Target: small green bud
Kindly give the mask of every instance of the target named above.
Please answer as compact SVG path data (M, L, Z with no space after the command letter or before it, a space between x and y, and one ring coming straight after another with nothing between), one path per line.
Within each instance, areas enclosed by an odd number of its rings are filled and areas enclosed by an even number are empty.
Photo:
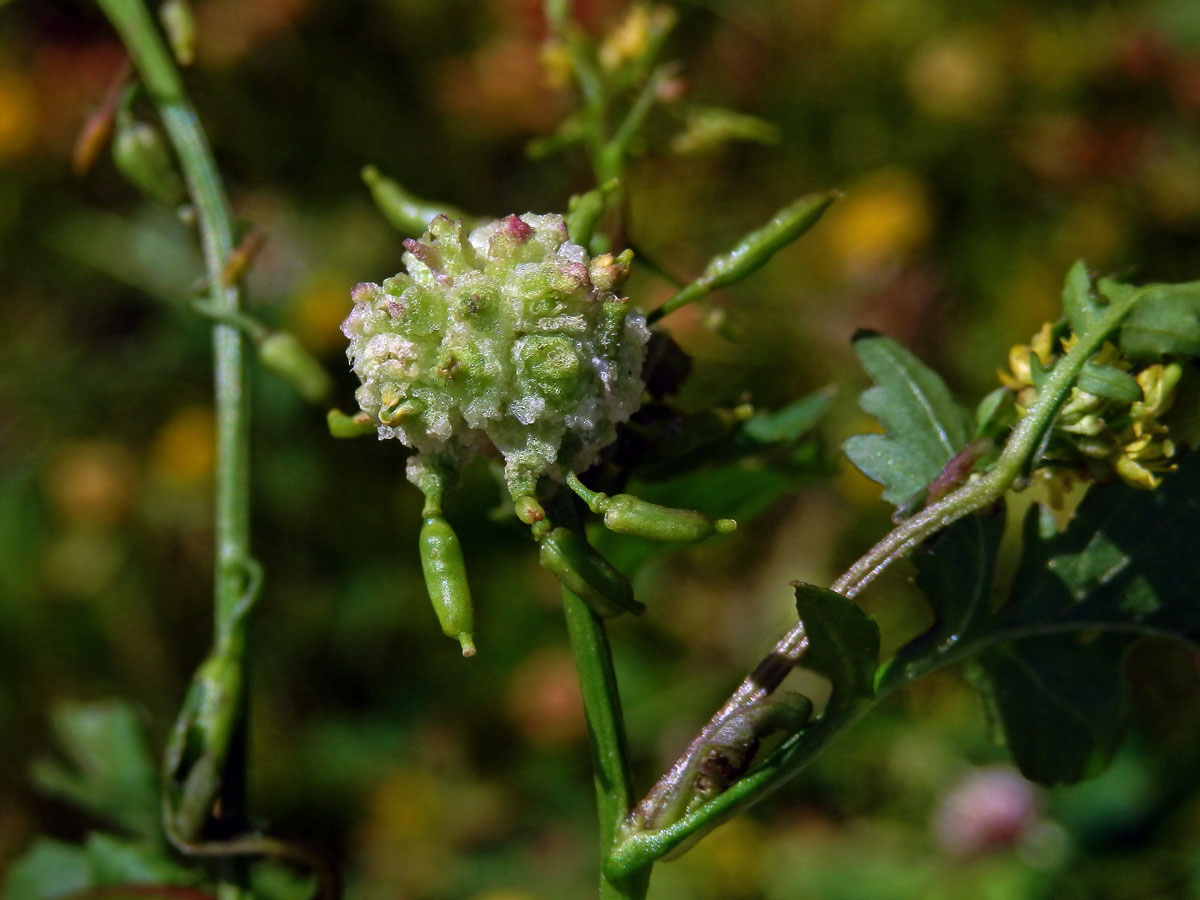
M431 602L444 634L460 641L463 657L475 656L473 609L461 546L455 533L447 521L440 515L430 515L425 518L420 535L420 555L424 577Z
M332 380L322 366L292 334L285 332L275 332L266 337L258 346L259 359L265 367L291 384L304 399L318 404L329 395L332 389Z
M195 40L196 28L193 10L188 0L164 0L159 9L159 17L173 54L178 64L184 67L191 65L195 57Z
M645 610L644 605L634 599L631 586L625 577L593 549L583 537L568 528L558 526L542 539L540 549L540 563L555 575L565 587L580 598L599 616L613 617L625 612L640 614Z
M585 247L589 247L595 227L605 212L608 196L616 190L618 183L614 178L604 185L579 195L575 195L570 198L567 214L565 218L570 240ZM602 287L602 291L612 288Z
M603 515L604 524L609 530L656 540L691 543L702 540L714 534L728 534L736 530L736 522L731 519L712 520L698 511L668 507L642 500L630 494L609 495L591 491L581 484L574 475L568 475L567 484L588 506L592 512Z
M112 149L114 163L123 176L147 198L169 206L177 206L185 199L185 191L183 181L175 167L174 159L161 132L151 124L134 120L126 109L117 113Z
M594 258L589 265L589 278L596 289L603 291L613 291L624 283L628 276L633 257L633 252L627 249L617 256L610 253L604 253Z
M326 418L328 429L332 437L340 439L348 439L375 433L377 427L365 413L360 412L352 417L335 408L328 411Z

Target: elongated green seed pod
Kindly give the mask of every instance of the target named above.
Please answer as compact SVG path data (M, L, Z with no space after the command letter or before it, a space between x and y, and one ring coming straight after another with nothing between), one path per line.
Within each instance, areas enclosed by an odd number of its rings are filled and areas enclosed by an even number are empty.
M321 403L332 392L332 380L324 368L293 334L286 332L274 332L266 337L258 346L259 357L264 366L291 384L304 399L313 403Z
M558 526L541 540L540 563L555 575L564 586L579 597L599 616L614 617L624 612L640 614L645 610L644 605L634 599L631 586L626 578L591 547L583 537L568 528Z
M603 514L604 525L611 531L639 536L655 540L691 543L702 540L714 534L727 534L736 530L736 522L731 519L712 520L698 511L668 507L642 500L630 494L620 494L608 497L608 504Z
M779 251L809 230L840 194L835 191L805 195L778 211L767 223L745 235L732 250L712 258L699 278L684 287L648 318L654 321L689 303L696 301L714 290L740 281L764 265Z
M165 139L159 129L148 123L135 120L125 109L117 113L115 132L112 145L112 156L115 166L128 181L149 199L171 206L180 204L185 199L185 188Z
M706 267L701 279L709 284L710 289L716 289L741 280L764 265L774 254L795 240L812 227L838 196L837 192L825 192L802 197L780 210L764 225L748 234L729 252L713 258Z
M727 534L736 530L736 522L731 519L712 520L698 511L668 507L643 500L631 494L608 495L587 489L574 475L568 475L566 480L568 485L588 506L591 511L602 515L605 526L612 531L658 540L689 543L702 540L714 534Z
M426 516L420 535L420 556L425 580L430 599L444 634L460 641L463 656L473 656L476 651L473 641L474 620L472 604L461 547L458 538L449 524L442 516Z

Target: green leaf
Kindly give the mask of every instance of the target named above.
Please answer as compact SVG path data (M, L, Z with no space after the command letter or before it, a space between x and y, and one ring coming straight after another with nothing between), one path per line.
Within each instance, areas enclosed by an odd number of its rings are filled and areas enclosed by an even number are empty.
M84 848L90 865L93 885L148 884L190 884L198 881L198 875L180 866L169 858L164 845L157 845L142 841L125 839L102 833L93 833L88 835Z
M1093 281L1081 259L1075 262L1069 271L1062 292L1062 300L1063 308L1072 330L1077 333L1085 332L1099 313L1100 308L1093 291Z
M1139 634L1153 634L1200 646L1200 567L1185 563L1195 556L1195 537L1200 530L1200 460L1191 454L1180 459L1180 473L1168 476L1155 491L1140 491L1121 484L1093 488L1080 506L1065 533L1044 535L1036 508L1030 511L1024 526L1024 553L1008 602L999 615L989 641L1006 634L1007 640L985 650L978 659L1001 730L1017 764L1028 777L1045 782L1070 782L1094 773L1112 754L1125 730L1125 694L1120 675L1122 653Z
M953 455L967 443L973 429L970 415L960 406L939 376L895 341L872 332L862 332L854 339L854 347L864 367L876 384L860 397L860 408L876 418L885 429L887 434L852 435L844 444L846 455L865 475L884 486L883 498L897 507L904 506L933 481Z
M777 411L755 413L742 427L742 433L759 444L771 444L797 441L811 432L829 407L835 392L832 388L824 388L797 400Z
M1143 399L1143 393L1135 378L1125 371L1110 366L1090 363L1084 363L1075 386L1081 390L1104 398L1126 403L1130 403Z
M38 838L24 854L13 863L6 877L4 895L5 900L50 900L86 889L92 884L90 865L82 848L51 839Z
M979 661L989 706L1012 757L1026 778L1043 783L1071 783L1098 773L1109 762L1123 736L1128 710L1128 692L1121 673L1121 660L1132 639L1129 635L1076 633L1024 639L997 647L982 654Z
M130 706L118 699L95 703L63 703L52 709L51 718L57 741L67 760L67 764L48 759L36 760L32 768L32 777L39 789L69 802L92 814L112 822L141 837L157 838L160 832L156 766L147 749L138 717Z
M1162 485L1153 491L1138 490L1121 483L1093 488L1075 513L1066 532L1043 540L1039 535L1033 511L1025 524L1025 551L1000 626L1020 630L1034 624L1120 629L1171 637L1200 647L1200 567L1179 563L1193 558L1200 529L1200 458L1194 453L1179 456L1179 472L1165 476Z
M965 517L927 542L913 557L918 571L916 582L933 608L935 622L929 629L900 648L879 672L878 684L883 688L914 680L940 665L945 655L955 652L960 644L968 644L987 631L991 618L991 606L996 557L1004 531L1005 517L1001 510Z
M857 700L872 697L881 637L876 623L854 603L837 593L809 584L794 582L797 612L804 626L809 647L804 658L804 666L829 678L832 684L832 693L824 715L845 708Z
M1141 360L1156 360L1166 355L1195 357L1200 355L1200 281L1174 285L1158 285L1146 290L1120 328L1119 348L1130 357ZM1102 281L1100 290L1106 294L1131 288L1108 281Z

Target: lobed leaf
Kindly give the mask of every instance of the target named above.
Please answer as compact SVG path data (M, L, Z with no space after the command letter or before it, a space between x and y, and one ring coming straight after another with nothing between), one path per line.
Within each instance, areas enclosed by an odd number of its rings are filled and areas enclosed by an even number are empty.
M861 332L855 337L854 346L862 364L875 383L860 398L860 407L879 421L887 433L855 435L845 440L844 450L850 461L868 477L884 486L883 498L897 507L905 506L935 479L953 455L965 446L973 431L972 417L963 409L937 374L895 341L873 332Z
M1005 642L985 650L979 660L993 707L1015 761L1029 778L1047 782L1069 782L1092 774L1111 757L1124 731L1126 712L1125 691L1120 674L1122 654L1139 634L1154 634L1200 646L1200 568L1180 561L1195 556L1195 536L1200 530L1200 467L1190 458L1155 491L1140 491L1119 483L1091 490L1065 533L1043 536L1033 509L1024 526L1024 553L1008 602L997 619L994 632L1011 636Z

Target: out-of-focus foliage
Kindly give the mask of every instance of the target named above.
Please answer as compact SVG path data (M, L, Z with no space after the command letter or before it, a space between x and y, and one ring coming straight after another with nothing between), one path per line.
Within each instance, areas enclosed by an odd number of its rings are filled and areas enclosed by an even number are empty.
M1054 4L937 0L684 3L666 55L681 58L679 121L657 120L631 171L632 240L686 279L789 196L837 186L847 194L810 235L749 281L667 321L698 363L684 400L778 407L822 385L854 380L850 335L871 327L911 347L972 399L990 387L1009 347L1055 313L1063 274L1081 256L1099 270L1169 281L1193 279L1200 226L1200 12L1191 0ZM54 703L123 696L143 710L157 749L210 635L212 422L208 325L185 307L200 266L185 226L137 198L105 157L83 181L70 174L72 140L120 67L121 49L96 11L85 3L0 2L0 734L0 869L40 833L77 843L98 821L34 791L28 769L51 748ZM554 585L520 526L487 519L500 496L485 467L471 468L446 507L468 552L484 652L464 663L430 616L415 552L420 502L392 445L328 440L323 420L271 374L255 373L255 547L270 577L254 625L253 805L281 833L325 841L346 865L352 896L521 900L583 895L592 888L593 822L586 738ZM525 142L551 132L571 103L540 50L545 28L533 0L266 0L197 2L196 63L187 76L241 214L269 235L247 281L253 312L292 331L340 375L338 397L353 395L339 331L353 283L395 273L402 248L358 180L364 163L398 175L413 192L487 215L558 210L588 182L585 166L569 154L528 163ZM971 773L996 758L972 695L953 676L928 679L861 725L784 793L707 838L700 850L656 871L652 898L1180 897L1196 893L1200 709L1191 654L1155 644L1134 647L1126 661L1134 739L1099 779L1048 793ZM788 579L826 583L886 526L878 489L845 467L836 490L810 487L725 543L646 567L635 586L649 613L612 629L638 770L648 782L793 614ZM901 578L888 578L866 598L887 642L907 639L929 623ZM711 104L771 122L707 121L755 139L706 148L701 113ZM962 792L983 791L1008 818L961 823ZM862 428L849 389L831 410L831 437ZM588 28L612 24L621 9L595 0L576 4ZM709 483L664 496L656 500L708 510ZM648 307L674 290L645 276L628 291ZM680 121L698 135L671 153Z

